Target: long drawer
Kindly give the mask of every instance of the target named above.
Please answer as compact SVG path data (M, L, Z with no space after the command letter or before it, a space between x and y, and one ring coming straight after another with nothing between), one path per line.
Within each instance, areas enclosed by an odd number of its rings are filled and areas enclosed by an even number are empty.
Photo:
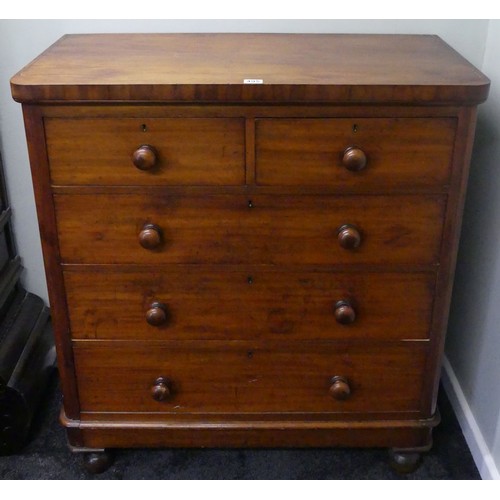
M456 118L339 118L333 119L319 118L301 119L259 119L256 124L256 178L259 185L310 185L331 186L339 189L374 190L381 192L390 192L395 189L434 188L443 188L447 185L450 174L456 124Z
M64 185L228 185L245 184L245 143L244 120L237 118L48 118L44 121L52 184ZM134 161L138 163L140 169L134 165Z
M178 414L196 412L392 412L419 411L427 347L427 343L414 343L408 342L382 346L295 343L285 348L277 346L261 347L238 343L185 343L181 344L126 342L98 342L81 341L73 343L81 410L87 412L168 412Z
M309 339L424 339L429 337L430 322L435 278L434 273L338 273L300 272L284 269L274 271L257 269L235 270L190 266L132 270L112 269L83 270L79 267L66 269L64 275L72 337L79 339L196 340L242 340L265 339L286 340Z
M62 263L164 264L169 263L202 264L293 264L306 265L365 264L434 265L438 260L446 198L438 196L326 196L258 195L251 197L240 195L183 196L153 193L120 195L60 194L54 195Z

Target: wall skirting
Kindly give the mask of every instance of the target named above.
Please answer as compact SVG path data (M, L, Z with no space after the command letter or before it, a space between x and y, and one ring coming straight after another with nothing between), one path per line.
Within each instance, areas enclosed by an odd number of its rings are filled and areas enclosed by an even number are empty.
M452 405L461 428L474 460L482 479L491 479L500 480L500 473L494 461L488 446L475 419L474 415L461 388L460 384L450 363L446 357L443 359L442 383L448 397Z

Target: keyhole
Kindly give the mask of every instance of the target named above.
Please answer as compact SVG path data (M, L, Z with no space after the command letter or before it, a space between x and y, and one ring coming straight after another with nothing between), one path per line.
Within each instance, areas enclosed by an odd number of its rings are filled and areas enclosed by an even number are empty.
M142 132L146 132L147 130L147 126L146 124L142 124L141 126Z

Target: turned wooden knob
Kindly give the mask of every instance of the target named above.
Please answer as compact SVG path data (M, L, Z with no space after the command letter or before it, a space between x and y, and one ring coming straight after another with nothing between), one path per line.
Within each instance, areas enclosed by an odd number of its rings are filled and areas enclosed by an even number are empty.
M341 324L349 324L354 322L356 318L356 313L354 308L350 302L345 300L341 300L336 303L334 307L334 313L336 321Z
M331 379L331 385L329 390L330 394L334 399L339 400L345 400L349 398L351 393L350 387L347 379L341 376L336 376Z
M142 145L133 153L132 157L132 161L136 168L143 170L148 170L152 169L155 165L157 161L157 153L155 149L151 146L146 144L147 145Z
M341 247L350 250L358 248L361 242L361 235L359 230L355 226L348 224L346 224L341 226L338 230L338 241Z
M166 400L170 398L172 394L171 384L169 380L163 377L158 377L155 382L151 389L151 394L154 400L161 402Z
M347 170L354 171L359 171L365 168L367 162L367 158L365 153L359 148L351 146L345 149L342 159L342 163Z
M153 326L160 326L166 323L168 315L166 306L164 304L157 302L153 302L150 307L146 313L146 319L147 323Z
M150 250L159 247L162 241L161 229L157 226L153 224L146 224L140 232L139 235L139 242L142 247Z

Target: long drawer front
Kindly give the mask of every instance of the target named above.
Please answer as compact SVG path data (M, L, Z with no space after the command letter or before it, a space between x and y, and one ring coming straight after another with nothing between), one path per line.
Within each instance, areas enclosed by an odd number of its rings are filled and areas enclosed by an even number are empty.
M232 270L196 266L132 269L101 268L90 270L77 266L66 268L64 275L72 335L76 339L222 340L282 339L424 339L429 337L430 324L435 277L434 273L347 273L301 272L294 270L264 270L260 268Z
M126 342L98 342L81 341L73 343L81 411L88 412L163 412L177 414L189 413L274 412L419 412L428 343L400 343L382 346L378 345L316 344L296 343L285 348L279 346L259 347L240 343L178 344Z
M252 197L239 195L184 196L153 193L143 194L130 193L121 195L59 194L54 195L62 263L159 264L163 263L208 264L278 264L282 265L389 264L409 266L432 265L438 262L445 204L445 198L438 196L327 196L257 195Z

